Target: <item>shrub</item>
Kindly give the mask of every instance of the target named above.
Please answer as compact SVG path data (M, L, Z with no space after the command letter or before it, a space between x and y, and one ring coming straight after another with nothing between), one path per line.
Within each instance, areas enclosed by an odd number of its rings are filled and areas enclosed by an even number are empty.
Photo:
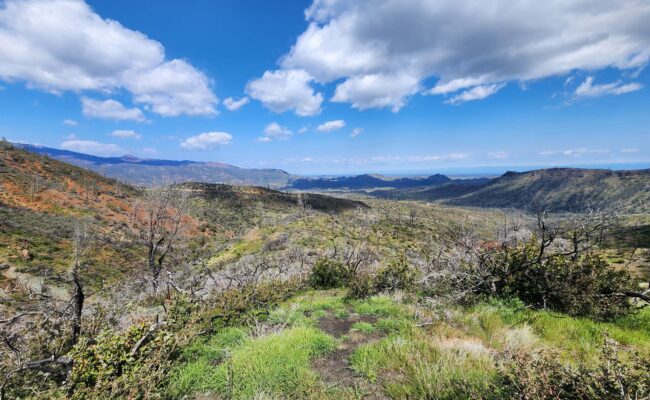
M309 279L310 286L316 289L328 289L342 287L348 282L348 273L342 264L335 260L327 258L322 258L317 260L311 272Z
M546 308L576 316L592 317L601 320L613 319L627 313L630 309L630 304L624 296L616 295L630 290L634 282L627 272L614 270L600 255L586 254L574 259L560 254L539 258L540 250L539 243L534 239L526 244L498 253L496 261L501 267L493 269L493 280L498 283L496 289L499 295L517 297L527 304L540 308Z
M547 349L533 352L529 351L506 355L507 362L502 365L503 383L511 398L534 399L621 399L626 400L648 398L650 394L650 363L634 354L629 354L624 357L620 354L617 343L605 336L598 367L590 368L582 364L576 368L565 365L558 361L558 356L554 351Z
M375 288L373 276L368 273L364 272L359 272L349 279L347 297L351 299L364 299L369 297L377 293Z
M409 265L406 257L402 257L393 260L386 266L379 270L375 278L375 289L379 291L412 290L415 287L419 274L417 270Z

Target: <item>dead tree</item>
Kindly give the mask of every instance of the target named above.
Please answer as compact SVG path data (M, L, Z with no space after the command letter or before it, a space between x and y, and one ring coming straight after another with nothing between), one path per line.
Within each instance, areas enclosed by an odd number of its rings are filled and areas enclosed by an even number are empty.
M188 197L187 192L175 186L168 186L147 190L134 206L131 221L131 226L135 236L139 243L146 248L146 266L151 276L153 292L157 292L159 278L166 265L167 260L182 237L183 232L187 226L188 217L186 213L188 206Z
M8 318L0 320L0 340L2 344L0 355L7 355L0 365L0 371L5 375L0 385L0 400L5 399L12 380L23 374L39 372L45 377L60 376L66 378L72 370L72 359L67 355L78 342L81 334L83 308L86 296L81 276L87 264L87 253L92 240L86 223L80 223L74 227L72 262L70 269L71 296L68 300L57 298L49 294L46 290L34 291L27 284L23 289L28 292L30 300L35 301L36 305L29 311L19 312ZM52 337L45 337L41 334L46 330L51 333Z
M88 231L87 225L84 223L76 225L75 230L73 244L73 263L71 271L71 279L73 287L71 303L72 309L71 334L71 341L73 345L76 344L81 333L81 329L82 315L85 299L84 287L80 275L85 266L86 255L91 239L91 237Z

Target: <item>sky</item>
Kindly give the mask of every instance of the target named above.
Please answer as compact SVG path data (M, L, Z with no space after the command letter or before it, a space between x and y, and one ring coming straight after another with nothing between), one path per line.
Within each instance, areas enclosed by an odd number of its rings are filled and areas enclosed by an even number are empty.
M650 166L650 71L650 2L643 0L521 0L312 0L164 1L0 0L0 135L6 139L104 156L133 155L144 158L182 159L223 162L250 168L281 168L295 174L405 173L472 170L481 167L572 166Z

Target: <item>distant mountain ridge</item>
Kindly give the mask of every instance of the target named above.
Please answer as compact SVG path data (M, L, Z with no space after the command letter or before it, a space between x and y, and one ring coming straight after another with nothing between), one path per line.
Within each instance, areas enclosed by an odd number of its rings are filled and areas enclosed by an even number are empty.
M348 190L358 190L378 188L388 188L401 189L439 185L452 181L446 175L437 174L422 178L397 178L393 179L379 175L364 174L355 176L345 176L330 178L298 178L291 181L289 187L293 189L304 190L322 189L327 190L343 189Z
M393 190L372 192L375 196L440 202L451 205L496 208L514 208L535 211L542 209L553 212L579 212L591 209L612 209L619 212L632 213L650 213L650 169L614 171L609 170L567 168L551 168L524 172L508 172L500 177L491 179L454 180L445 184L418 190Z
M109 177L140 186L148 186L156 182L169 183L199 182L244 185L268 186L277 188L285 186L293 176L282 169L249 169L218 162L203 162L184 160L141 159L132 155L127 155L119 157L104 157L35 145L19 145L24 149L31 152L46 155L52 158L95 171Z

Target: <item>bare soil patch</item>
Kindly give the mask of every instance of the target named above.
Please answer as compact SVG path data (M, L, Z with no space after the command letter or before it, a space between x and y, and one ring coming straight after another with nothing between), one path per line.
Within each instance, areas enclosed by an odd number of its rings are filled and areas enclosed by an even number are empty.
M354 389L365 394L364 399L387 399L381 392L380 388L373 386L354 375L349 363L349 358L358 346L378 340L382 335L376 332L370 333L350 332L351 327L357 322L375 323L378 319L374 316L359 316L355 315L345 318L337 318L331 315L319 319L319 328L330 335L339 338L346 336L339 346L325 357L314 360L312 367L328 385Z

